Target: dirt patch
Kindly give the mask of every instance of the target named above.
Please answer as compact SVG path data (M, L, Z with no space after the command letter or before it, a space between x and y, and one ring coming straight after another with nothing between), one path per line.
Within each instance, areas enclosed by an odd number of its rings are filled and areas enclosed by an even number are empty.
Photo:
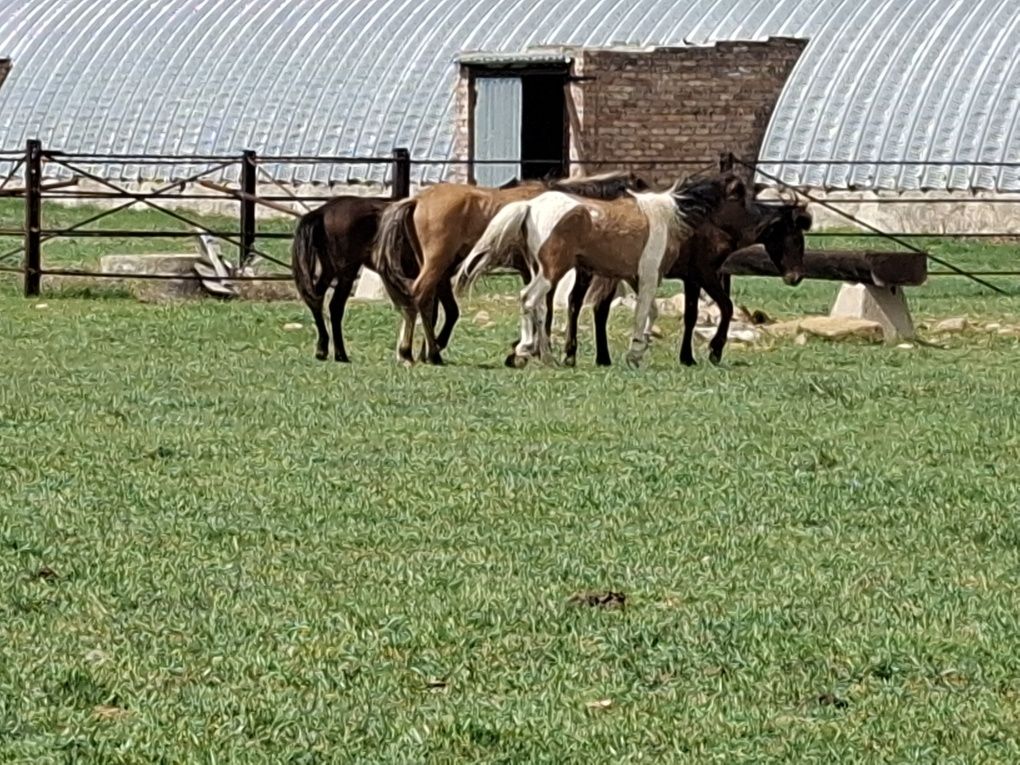
M58 573L50 567L46 565L42 565L33 574L34 578L45 581L56 581L59 577Z
M844 709L849 706L849 702L831 693L822 693L817 698L818 704L822 706L830 706L839 709Z
M594 608L611 609L621 609L625 607L626 599L626 595L620 592L608 591L586 591L573 594L568 600L569 604L575 606L582 606Z
M123 718L130 714L129 710L120 707L108 705L97 705L92 710L93 716L101 720L115 720Z

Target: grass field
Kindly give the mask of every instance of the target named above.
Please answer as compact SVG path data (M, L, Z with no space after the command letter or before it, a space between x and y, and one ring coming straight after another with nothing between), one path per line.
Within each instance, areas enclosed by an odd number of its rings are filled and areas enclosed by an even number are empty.
M1017 338L974 332L949 338L945 349L783 342L745 351L732 346L723 368L680 369L673 360L677 320L666 319L646 369L594 369L587 320L580 368L505 370L500 363L514 334L513 302L484 293L469 304L444 368L398 369L390 359L396 315L385 307L355 306L349 312L350 367L313 361L310 321L299 304L141 305L109 289L51 291L40 301L24 301L10 278L0 288L0 762L553 762L1016 762L1020 757L1020 403L1017 396ZM963 314L985 321L1017 321L1020 298L999 298L956 279L934 280L911 298L921 319ZM737 282L740 301L780 316L828 309L835 287L810 283L794 291L763 279ZM622 610L573 605L571 595L588 590L624 593ZM97 252L54 249L47 258L89 262ZM958 253L970 265L1002 256L990 247ZM622 355L627 320L614 318L613 351ZM483 330L470 319L483 306L499 326Z

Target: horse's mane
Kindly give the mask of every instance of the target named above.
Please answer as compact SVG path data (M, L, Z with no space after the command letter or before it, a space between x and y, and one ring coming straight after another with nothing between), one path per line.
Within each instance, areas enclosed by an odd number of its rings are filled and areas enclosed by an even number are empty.
M642 179L631 172L621 171L615 171L595 175L547 181L545 186L550 190L559 191L577 196L608 201L618 199L633 191L643 191L648 189L647 183Z
M813 224L813 217L808 208L807 203L783 198L779 200L755 200L749 203L756 214L760 217L767 220L772 224L779 223L789 227L797 227L804 231L810 230Z
M676 205L678 215L688 224L697 227L720 203L724 190L725 183L724 176L715 176L707 178L695 178L676 183L670 192Z

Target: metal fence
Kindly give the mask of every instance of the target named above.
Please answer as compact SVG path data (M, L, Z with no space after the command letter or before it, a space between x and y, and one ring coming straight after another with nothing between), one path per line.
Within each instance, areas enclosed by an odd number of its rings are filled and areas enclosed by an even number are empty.
M476 165L509 163L505 160L412 159L407 149L395 149L390 157L261 156L250 150L233 156L68 153L46 149L34 139L21 151L0 151L0 162L11 168L0 182L0 197L23 199L24 225L18 228L0 228L0 236L21 238L20 245L0 254L0 272L22 274L25 296L38 296L43 276L131 279L202 279L206 277L162 274L113 274L83 269L47 268L43 266L42 245L59 238L134 237L157 238L192 237L201 232L235 248L240 269L259 257L289 270L289 265L259 248L259 240L291 238L288 233L260 232L256 224L256 207L263 206L294 215L301 215L286 204L296 204L307 210L331 197L325 194L301 194L275 180L266 166L333 163L387 166L386 180L394 200L411 195L412 166L431 165L465 168L470 177ZM886 232L842 210L840 204L860 204L856 201L837 202L814 196L809 190L795 190L862 229L852 236L883 238L906 250L926 255L944 268L931 276L953 275L969 277L999 292L981 276L1020 276L1012 267L970 273L913 245L910 240L943 238L1020 239L1018 231L955 233ZM686 159L632 160L618 157L575 160L569 163L595 172L623 167L631 169L675 167L678 174L691 175L719 169L720 159ZM738 159L726 154L722 162L744 167L749 175L783 188L788 185L768 171L780 165L992 165L997 163L800 160L783 163ZM92 224L138 205L147 207L191 228L187 230L96 229ZM165 203L169 201L214 202L218 200L237 204L237 230L216 230ZM138 191L103 176L102 168L147 165L174 169L165 175L175 178L149 191ZM74 201L113 204L63 228L45 228L45 201L62 202ZM1020 204L1020 199L973 198L969 199L910 197L868 199L867 204ZM288 275L230 276L229 281L266 281L290 279ZM209 179L228 170L237 183L229 185ZM815 232L816 237L844 237L847 233ZM81 181L88 181L94 189L79 188ZM11 187L20 176L23 186ZM548 167L550 160L533 160ZM205 193L188 190L198 185ZM20 265L10 265L20 255Z

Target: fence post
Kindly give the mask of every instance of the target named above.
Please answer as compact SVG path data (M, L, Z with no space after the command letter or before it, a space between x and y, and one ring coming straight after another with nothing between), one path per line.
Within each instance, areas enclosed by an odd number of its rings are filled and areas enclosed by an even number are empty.
M408 149L404 148L397 148L393 150L392 199L402 199L410 196L411 177L410 153Z
M42 149L40 140L27 140L25 164L25 192L24 293L25 297L34 297L40 295L41 275L41 215Z
M242 195L240 202L240 224L239 271L251 263L254 258L254 253L256 234L256 203L255 199L257 191L257 160L256 153L251 150L245 150L242 157L240 181Z

